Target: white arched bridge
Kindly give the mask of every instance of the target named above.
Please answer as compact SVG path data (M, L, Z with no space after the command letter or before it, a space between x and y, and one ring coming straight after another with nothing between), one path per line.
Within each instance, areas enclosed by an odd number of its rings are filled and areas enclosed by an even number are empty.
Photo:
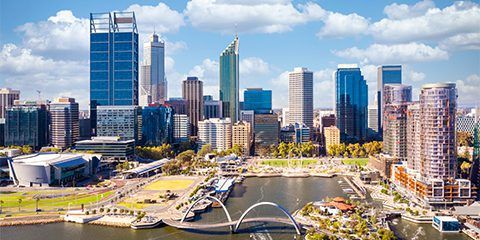
M259 222L264 222L279 223L293 225L296 231L300 236L301 232L301 226L297 223L293 217L286 209L279 205L275 203L271 202L261 202L254 204L247 209L241 216L238 220L232 220L230 214L225 206L218 198L211 196L204 196L204 197L197 199L188 209L185 213L180 221L178 221L171 219L163 219L163 223L170 226L181 229L204 229L224 227L229 227L233 233L237 232L239 228L242 223ZM185 222L185 219L189 213L197 203L205 199L210 199L218 202L221 206L226 215L228 221L219 223L199 223ZM246 218L249 212L258 207L264 205L276 207L278 209L287 216L287 218L273 217L264 217Z

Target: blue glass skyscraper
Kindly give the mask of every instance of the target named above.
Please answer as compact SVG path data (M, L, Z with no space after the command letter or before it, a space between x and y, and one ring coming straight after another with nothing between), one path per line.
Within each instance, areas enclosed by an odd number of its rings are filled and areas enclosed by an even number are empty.
M173 143L174 112L172 108L167 106L160 105L158 106L150 106L143 108L142 113L142 137L143 145L153 146L157 146L161 145L165 143Z
M264 90L261 88L247 88L244 92L244 109L242 110L253 110L255 114L259 114L270 113L272 110L272 91L270 90Z
M138 105L138 33L135 16L134 12L116 12L112 13L90 13L90 110L92 124L93 134L96 134L96 121L97 117L96 108L101 105Z
M367 134L367 118L368 96L368 89L366 81L362 75L360 69L356 64L340 64L335 74L336 98L336 122L337 126L340 130L341 138L341 142L354 142L366 140Z
M382 137L383 127L383 115L384 107L383 101L384 97L383 96L384 88L385 84L402 84L402 65L386 65L384 66L379 66L377 74L377 92L378 116L377 114L378 120L379 136Z
M222 109L223 117L227 118L231 118L231 122L234 123L238 121L239 113L240 109L239 102L239 41L237 35L232 43L230 43L225 50L221 53L220 58L219 67L220 65L220 88L219 95L222 102Z

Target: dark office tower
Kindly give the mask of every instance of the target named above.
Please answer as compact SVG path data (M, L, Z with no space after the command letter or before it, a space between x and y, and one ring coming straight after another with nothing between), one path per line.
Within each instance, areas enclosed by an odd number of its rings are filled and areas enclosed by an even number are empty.
M335 99L336 97L336 125L340 130L341 142L357 142L366 140L367 136L367 118L368 96L368 89L367 84L360 70L356 64L340 64L335 74L336 86Z
M222 109L223 117L231 119L231 123L238 122L240 109L239 102L239 43L238 36L236 36L233 42L231 42L227 48L221 53L219 67L220 65L220 90L219 95L223 105Z
M50 104L51 126L51 143L56 147L63 149L71 147L79 138L79 107L78 103L76 103L74 98L61 97L56 99L55 101Z
M173 108L161 105L151 105L142 109L142 139L143 145L152 146L157 146L161 145L165 143L173 143L173 131L174 117Z
M222 105L221 101L217 100L213 100L213 97L210 95L205 95L204 97L203 95L204 106L203 117L204 119L217 118L222 118Z
M5 145L8 146L14 145L19 146L27 145L31 146L35 149L38 149L49 144L48 123L48 115L46 102L36 101L23 101L15 100L14 106L7 108L5 118Z
M139 101L138 82L138 31L134 12L115 12L111 13L90 13L90 105L92 129L92 133L96 136L97 112L97 106L106 105L110 106L129 105L138 105Z
M190 119L191 127L191 136L197 136L198 126L198 121L201 121L203 118L203 112L204 108L203 103L203 82L196 77L187 77L187 79L183 81L182 89L182 93L183 97L187 102L188 115Z
M270 90L264 90L261 88L247 88L244 92L244 105L243 110L253 110L255 114L264 114L271 113L272 109L272 91Z
M5 117L5 115L6 109L12 106L13 106L14 101L19 99L20 91L18 90L13 90L9 88L1 88L0 91L0 119L6 118Z
M383 101L384 97L383 95L384 89L385 84L402 84L402 65L386 65L384 66L379 66L377 70L377 95L376 93L377 101L377 108L378 116L377 114L378 129L378 133L382 138L383 126L383 111L384 105Z
M169 100L165 101L164 102L165 105L170 106L173 108L175 114L179 114L186 115L187 113L187 102L185 99L181 98L169 98Z

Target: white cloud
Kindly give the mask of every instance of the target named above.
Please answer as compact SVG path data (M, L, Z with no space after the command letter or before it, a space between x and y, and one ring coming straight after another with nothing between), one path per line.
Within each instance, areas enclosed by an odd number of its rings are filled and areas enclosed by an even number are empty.
M334 104L334 98L335 84L333 76L334 69L327 68L322 70L316 71L314 73L314 90L313 94L314 100L314 107L326 107L331 108Z
M378 41L389 42L405 42L427 40L439 40L459 34L466 33L472 33L479 32L478 24L480 21L480 8L477 3L460 1L453 4L442 9L434 8L432 4L427 1L419 3L413 6L401 5L390 5L385 8L385 12L389 17L374 23L370 26L370 32Z
M249 58L245 58L241 59L240 64L240 68L239 68L241 76L248 75L258 75L267 74L270 72L270 68L269 64L262 59L257 57L247 57Z
M394 3L390 5L387 5L384 9L384 13L391 19L404 19L408 18L421 16L425 14L429 9L435 8L435 3L431 0L423 0L413 5L401 4Z
M313 3L309 3L295 7L290 1L276 1L272 0L267 2L247 1L226 1L204 0L193 0L188 2L184 13L190 23L195 27L203 30L212 31L217 31L225 33L231 33L236 30L240 32L276 33L290 31L294 26L306 23L309 21L320 19L326 12L318 5Z
M184 26L185 24L182 13L173 10L165 4L160 2L157 6L145 5L134 4L128 7L125 11L134 11L135 13L139 32L143 32L150 33L154 31L154 28L157 33L163 33L174 32L178 31L180 27Z
M367 34L369 24L368 20L361 16L354 13L346 15L340 13L336 13L330 12L324 21L325 24L322 28L316 35L321 38L328 37L342 37L360 35Z
M22 25L16 28L16 31L23 34L23 42L25 46L37 52L51 56L56 57L75 59L88 57L89 37L89 20L75 17L70 10L63 10L56 13L56 15L49 17L47 21L42 21L34 23L30 22Z
M458 101L459 105L478 106L480 105L480 99L478 95L480 91L480 76L477 74L471 74L464 80L458 80L456 81L458 93Z
M5 85L15 89L21 89L21 99L37 99L36 90L41 90L43 98L53 99L60 96L65 93L73 93L67 96L75 97L80 104L82 109L88 109L88 90L89 78L88 71L89 67L87 61L71 61L55 60L37 55L33 54L30 49L19 47L13 44L4 44L0 53L0 77Z
M444 60L449 58L449 53L437 47L433 47L420 43L411 42L406 44L396 44L390 45L374 44L365 49L361 49L354 47L339 51L333 51L336 55L344 58L353 59L360 61L363 63L382 63L395 62L399 63L410 62L419 62L439 60Z
M418 72L411 70L410 72L409 70L407 77L408 75L408 80L412 81L413 82L419 82L423 81L426 77L426 74L422 72Z
M480 50L480 32L476 32L478 33L473 33L459 34L448 38L441 41L439 47L443 49L450 50L456 49L473 50Z

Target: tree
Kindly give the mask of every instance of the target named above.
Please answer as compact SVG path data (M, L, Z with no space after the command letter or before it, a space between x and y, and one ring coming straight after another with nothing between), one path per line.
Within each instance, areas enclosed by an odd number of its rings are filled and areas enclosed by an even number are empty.
M314 152L315 148L312 142L310 141L305 143L304 143L300 145L301 151L303 156L310 157L314 155Z
M204 158L206 154L214 152L213 151L211 147L211 144L205 144L207 145L203 145L201 149L198 151L197 156L201 158Z
M34 197L36 204L36 211L38 214L38 210L39 208L38 207L40 199L40 197L36 196Z
M0 200L0 213L2 213L3 206L4 202L3 200Z
M177 155L176 159L182 162L188 162L192 161L195 155L194 151L192 150L186 150L188 151L181 152L181 153Z
M230 150L230 152L238 156L242 156L243 154L243 147L241 145L235 144Z
M473 136L471 133L463 131L458 131L457 134L457 142L458 146L473 147Z
M170 158L174 156L174 152L170 144L163 144L160 146L150 147L146 147L138 146L135 148L136 152L136 154L142 158L153 159L157 160L165 158Z

